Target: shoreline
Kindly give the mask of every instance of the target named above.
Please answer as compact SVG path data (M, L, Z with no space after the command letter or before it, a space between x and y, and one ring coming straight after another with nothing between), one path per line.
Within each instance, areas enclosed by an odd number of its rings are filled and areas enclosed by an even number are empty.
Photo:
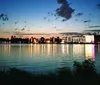
M46 43L0 43L1 44L34 44L32 45L37 44L48 44ZM100 43L53 43L54 44L100 44ZM51 44L52 44L52 43L48 43Z
M10 68L7 70L3 70L1 71L0 69L0 77L1 81L0 83L3 85L16 85L25 84L27 83L31 85L100 85L100 74L98 73L97 72L95 68L94 62L90 60L86 60L81 63L75 61L73 64L73 68L72 72L71 69L67 67L58 68L55 73L49 72L51 73L45 74L41 74L43 73L39 74L32 73L22 70L21 70L14 68Z

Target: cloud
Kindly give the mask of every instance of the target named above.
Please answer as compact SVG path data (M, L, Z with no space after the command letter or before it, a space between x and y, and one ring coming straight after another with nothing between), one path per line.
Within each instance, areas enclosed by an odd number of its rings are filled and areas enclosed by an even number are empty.
M64 19L61 21L64 22L68 20Z
M3 12L1 15L0 13L0 18L1 20L4 15Z
M97 4L97 6L100 10L100 4Z
M100 27L100 26L89 26L89 28L96 28Z
M78 21L78 19L75 19L75 21Z
M24 28L22 29L20 30L23 31L26 29Z
M0 33L3 34L10 34L11 32L7 30L8 31L0 30Z
M1 23L4 25L6 23Z
M84 23L92 22L91 21L91 20L85 20Z
M30 31L30 30L31 29L27 30Z
M46 17L44 17L44 20L46 20Z
M56 31L62 31L62 29L56 29Z
M15 28L15 30L18 30L18 28Z
M72 13L74 13L75 9L72 9L69 5L67 1L68 0L57 0L58 4L61 4L61 7L56 9L56 15L62 17L67 20L71 18L72 17Z
M5 31L2 33L9 34L11 32Z
M15 22L15 24L18 24L18 22Z
M78 17L76 16L82 16L83 15L82 11L81 13L78 13L74 16Z
M1 15L0 13L0 20L7 21L9 20L7 15L2 13Z

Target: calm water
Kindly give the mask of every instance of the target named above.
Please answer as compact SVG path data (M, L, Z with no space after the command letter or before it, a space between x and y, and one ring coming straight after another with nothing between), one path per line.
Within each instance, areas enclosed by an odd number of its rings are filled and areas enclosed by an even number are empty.
M98 70L100 70L100 45L88 44L58 44L59 45L55 44L33 44L35 45L30 44L26 45L28 44L22 45L18 44L14 45L16 44L10 44L8 45L0 45L0 69L3 69L11 67L15 67L21 69L27 70L31 72L44 72L55 71L57 68L65 66L70 67L72 67L73 63L73 61L78 61L80 62L86 59L90 58L95 60L95 64Z

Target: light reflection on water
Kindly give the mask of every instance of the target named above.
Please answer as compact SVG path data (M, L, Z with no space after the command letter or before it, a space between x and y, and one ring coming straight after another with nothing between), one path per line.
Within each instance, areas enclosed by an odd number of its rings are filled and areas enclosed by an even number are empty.
M70 67L72 67L73 63L73 61L82 61L89 58L94 59L96 61L96 65L99 69L100 65L99 63L100 57L99 59L100 55L100 45L88 44L22 44L24 45L18 44L10 44L6 45L0 45L0 68L2 69L10 67L15 67L26 70L34 72L44 72L53 71L57 68L65 66Z

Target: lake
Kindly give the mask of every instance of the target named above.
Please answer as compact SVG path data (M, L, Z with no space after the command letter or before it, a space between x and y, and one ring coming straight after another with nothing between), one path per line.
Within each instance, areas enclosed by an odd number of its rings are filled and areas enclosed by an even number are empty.
M0 44L0 69L6 69L10 67L15 67L19 69L27 70L28 71L37 73L42 72L53 72L58 68L64 67L68 67L72 68L73 64L73 61L77 61L81 62L86 59L90 59L90 58L94 60L95 62L96 67L100 72L100 45L90 44Z

